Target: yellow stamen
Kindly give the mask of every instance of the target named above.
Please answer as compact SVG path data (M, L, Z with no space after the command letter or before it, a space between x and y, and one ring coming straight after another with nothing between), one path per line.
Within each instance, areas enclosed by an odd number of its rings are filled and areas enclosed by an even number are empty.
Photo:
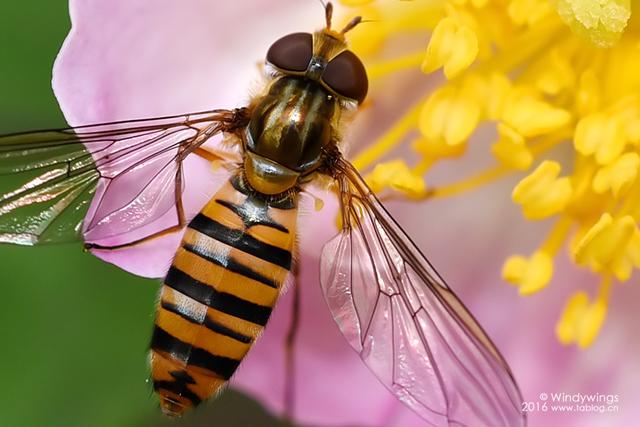
M564 109L554 107L550 104L542 100L528 88L524 87L522 88L514 89L507 100L502 117L503 121L513 129L524 137L533 137L549 133L559 129L568 124L571 118L571 114Z
M625 194L638 175L638 170L640 167L640 155L634 151L621 156L615 161L609 165L602 167L595 176L593 182L593 188L595 192L601 194L608 190L612 191L613 195L617 198L622 194Z
M443 138L430 138L420 137L412 144L412 148L418 153L422 155L424 159L434 163L437 160L449 157L458 157L464 154L466 148L466 144L449 145Z
M568 177L559 178L561 167L559 163L546 160L540 164L536 170L519 182L513 191L512 198L514 202L522 205L525 217L529 219L542 219L555 214L561 212L568 203L572 193L571 183Z
M469 95L465 87L458 88L450 84L435 91L425 103L420 114L419 127L422 135L429 139L443 139L447 145L454 146L464 143L476 127L480 119L481 106L479 101Z
M591 345L597 336L604 322L606 316L611 285L612 284L611 277L605 276L602 280L600 286L599 294L594 302L590 302L588 295L581 291L576 293L568 301L556 326L556 334L560 342L566 345L576 342L580 347L585 348Z
M499 123L498 128L499 140L491 146L491 150L501 163L513 169L522 170L527 170L534 160L533 155L527 146L524 137L507 125Z
M429 73L443 66L445 76L448 78L453 78L472 64L478 53L478 40L475 31L468 25L461 20L453 16L449 16L442 19L435 28L427 49L421 68L424 73Z
M552 39L562 27L556 20L549 20L549 22L533 28L515 40L510 53L508 48L479 65L477 69L479 74L489 70L497 70L503 72L507 72L536 52ZM414 105L389 131L361 153L354 159L353 164L360 170L364 169L379 159L401 142L403 137L414 128L418 120L424 100ZM451 83L456 83L455 78Z
M580 120L576 126L575 139L574 144L576 151L586 156L594 155L597 162L602 165L606 165L617 159L624 149L627 140L623 122L618 115L602 113L594 113Z
M640 231L634 218L629 215L619 218L614 218L608 213L604 213L596 223L589 229L576 246L573 254L577 263L588 266L595 272L606 272L612 274L620 281L624 282L630 278L633 266L640 267L640 261L635 255L640 247Z
M426 193L426 186L421 176L411 171L404 161L399 160L378 164L372 172L366 176L366 180L373 191L380 192L388 187L404 194L411 198L423 197Z
M508 258L503 265L502 276L506 281L519 287L519 293L522 295L531 295L543 289L547 286L553 275L553 259L562 245L564 244L572 223L568 217L561 217L554 226L543 245L528 258L520 255L515 255Z
M547 253L543 251L536 251L531 257L527 258L519 255L515 255L508 258L504 264L502 272L502 276L506 281L519 287L519 293L522 295L531 295L543 289L549 282L553 274L553 258Z
M574 262L603 276L600 294L594 301L583 291L572 296L556 328L559 341L585 347L593 342L606 316L608 295L612 280L626 281L640 265L640 165L640 20L631 17L630 0L511 0L505 3L482 0L437 0L433 2L379 2L368 6L381 25L356 35L359 52L370 67L373 100L383 106L384 99L376 99L375 85L384 77L398 73L415 78L417 70L430 72L441 69L448 80L423 98L384 135L354 161L359 169L377 165L366 177L375 190L394 189L388 196L400 195L414 199L451 196L478 188L512 172L529 171L513 190L512 201L521 205L525 217L534 220L556 216L555 225L539 248L527 256L513 255L503 265L503 276L525 296L543 290L552 279L555 257L562 246L569 246ZM432 167L442 160L463 157L485 133L488 124L497 127L497 137L490 149L500 164L453 183L427 190L425 182ZM410 139L413 156L381 164L382 158ZM414 51L428 39L426 53ZM565 142L560 149L546 153ZM415 84L416 90L427 85Z

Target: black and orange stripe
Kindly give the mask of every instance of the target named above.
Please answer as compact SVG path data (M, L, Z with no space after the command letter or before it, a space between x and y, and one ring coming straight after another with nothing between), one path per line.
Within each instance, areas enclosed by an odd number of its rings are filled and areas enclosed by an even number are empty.
M152 379L164 412L171 415L178 415L218 392L230 378L266 324L291 267L296 230L296 195L292 194L276 199L258 196L247 190L240 177L235 177L222 188L188 226L181 246L165 279L161 294L151 345Z

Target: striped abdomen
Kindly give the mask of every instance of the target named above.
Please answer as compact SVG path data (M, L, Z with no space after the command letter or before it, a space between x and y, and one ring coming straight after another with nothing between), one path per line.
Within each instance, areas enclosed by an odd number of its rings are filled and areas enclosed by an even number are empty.
M214 395L228 381L265 325L291 267L296 228L296 207L294 194L277 201L266 201L250 194L238 179L234 178L223 186L202 211L190 223L162 288L151 346L152 379L164 412L171 415L180 415L187 409Z

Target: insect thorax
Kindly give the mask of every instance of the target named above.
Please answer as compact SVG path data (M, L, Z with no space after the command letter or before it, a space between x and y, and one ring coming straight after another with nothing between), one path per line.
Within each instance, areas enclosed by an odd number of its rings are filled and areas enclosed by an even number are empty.
M322 147L332 143L334 123L340 108L335 97L319 84L303 77L284 76L273 82L268 92L254 108L246 134L246 147L245 168L248 181L257 191L267 194L275 194L285 191L294 186L300 177L308 174L320 165Z

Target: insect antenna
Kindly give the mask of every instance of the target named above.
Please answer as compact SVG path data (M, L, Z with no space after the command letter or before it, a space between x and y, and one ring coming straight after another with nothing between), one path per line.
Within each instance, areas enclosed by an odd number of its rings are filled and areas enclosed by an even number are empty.
M330 2L326 2L326 4L324 0L319 0L325 9L326 29L329 30L331 29L332 20L333 12L333 4ZM364 21L361 16L355 16L340 32L340 34L344 34L352 29L361 23L366 22L371 22L369 21Z
M329 30L331 29L332 18L333 12L333 6L331 2L329 2L325 4L323 0L320 1L323 5L325 9L326 29Z
M345 26L340 32L341 34L345 34L347 32L351 30L364 21L363 21L361 16L356 16L348 23Z

